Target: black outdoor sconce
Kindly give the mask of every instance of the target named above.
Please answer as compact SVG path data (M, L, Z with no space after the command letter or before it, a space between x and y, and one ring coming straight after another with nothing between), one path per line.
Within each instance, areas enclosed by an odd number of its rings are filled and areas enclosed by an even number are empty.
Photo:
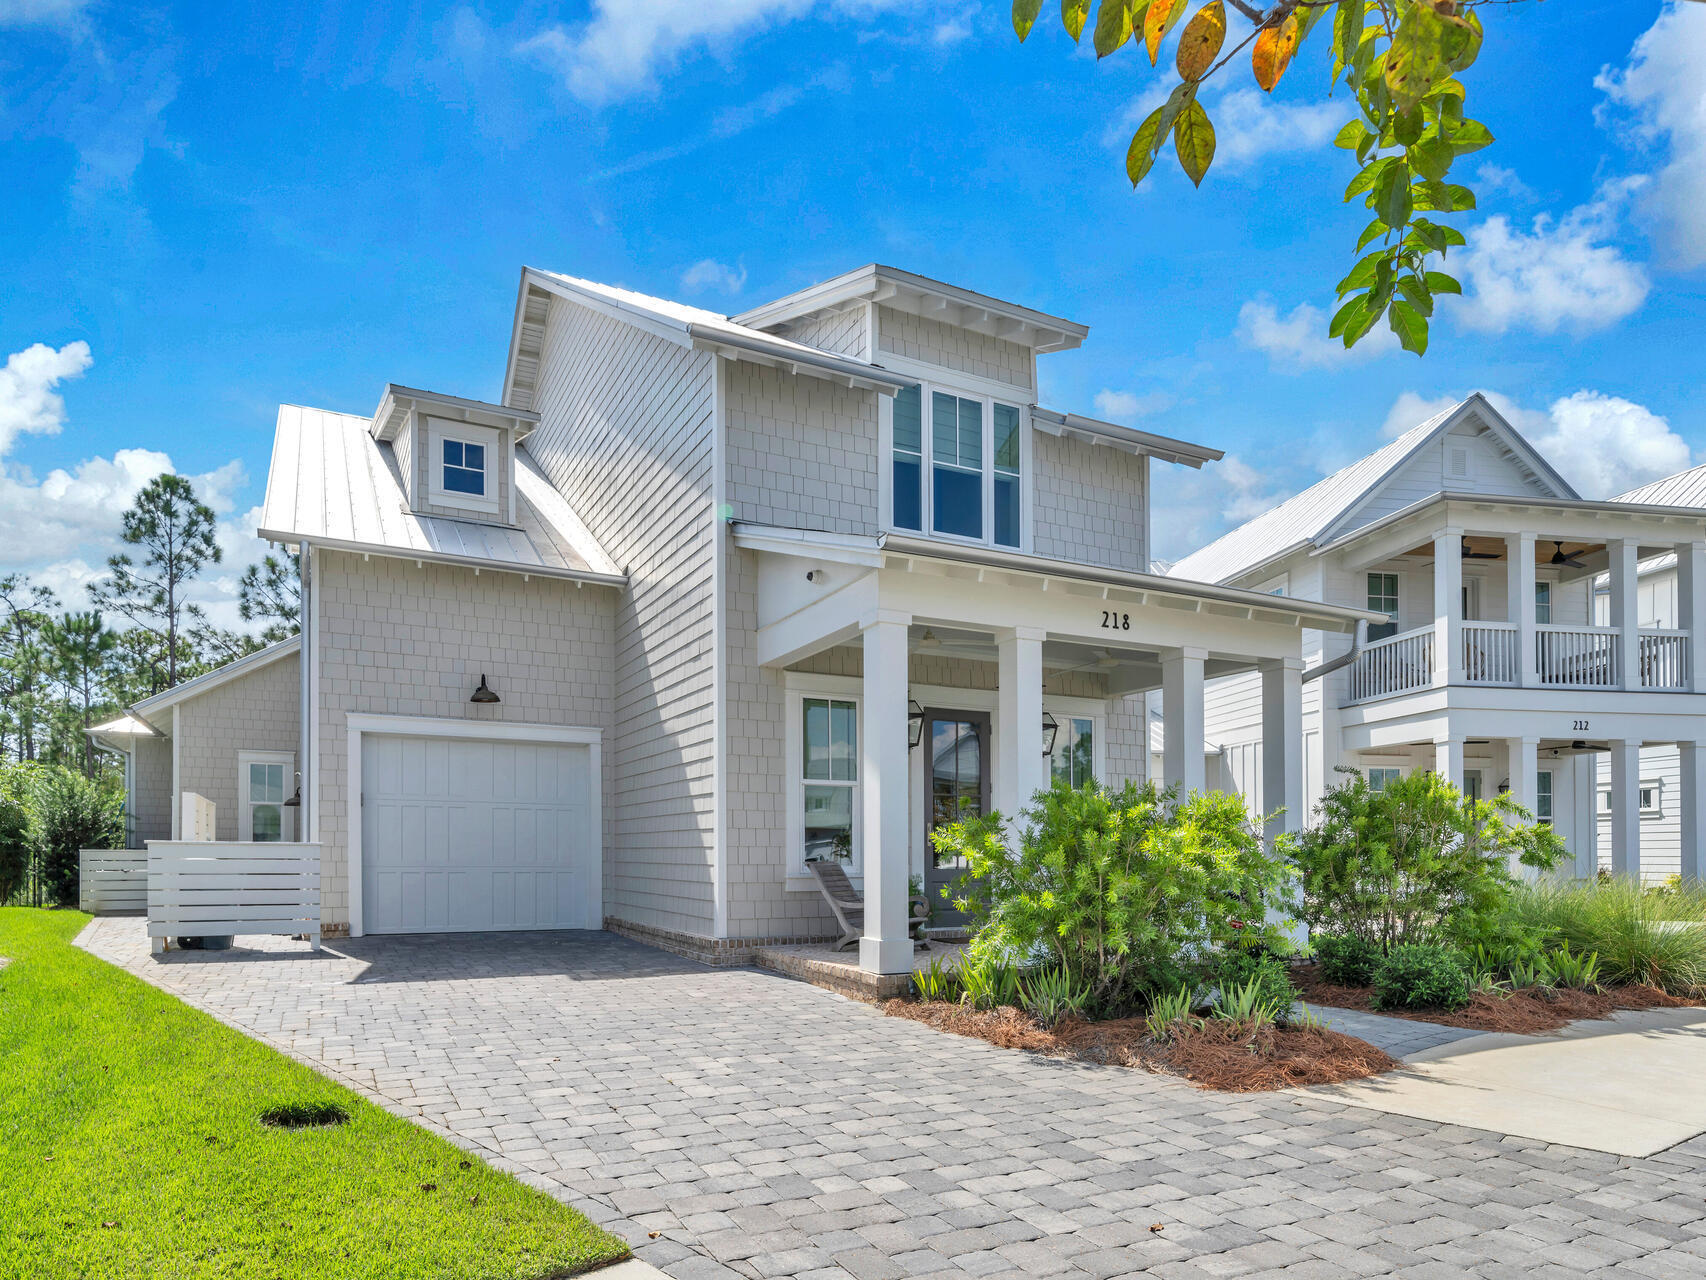
M909 699L908 728L908 737L909 751L919 745L922 737L924 718L924 712L918 701Z
M478 686L471 696L469 701L474 704L496 704L501 701L500 697L488 687L486 676L482 672Z
M1054 753L1058 731L1058 723L1052 715L1045 711L1042 718L1043 746L1043 756L1048 757Z

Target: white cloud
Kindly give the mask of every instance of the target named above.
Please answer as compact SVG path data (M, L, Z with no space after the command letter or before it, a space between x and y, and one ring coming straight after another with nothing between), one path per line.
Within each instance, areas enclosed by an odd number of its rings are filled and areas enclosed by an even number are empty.
M680 276L682 287L690 293L712 292L728 295L739 294L746 284L747 272L744 265L732 267L716 260L707 258L692 264Z
M1494 216L1469 235L1469 245L1446 262L1443 268L1464 281L1465 297L1449 311L1455 321L1469 329L1498 335L1519 327L1549 334L1561 330L1583 333L1609 326L1640 308L1650 288L1645 267L1626 258L1615 240L1618 211L1641 182L1640 178L1602 187L1593 200L1558 220L1546 214L1535 218L1528 232L1513 228L1506 216Z
M25 433L56 434L62 429L65 413L63 398L54 390L61 381L80 376L91 364L91 355L87 342L73 341L56 350L40 342L8 357L5 367L0 370L0 458L4 458L18 436Z
M1244 345L1267 354L1271 366L1280 372L1299 372L1309 369L1337 367L1352 361L1374 358L1398 349L1396 338L1385 324L1379 324L1348 351L1341 340L1329 336L1330 314L1309 303L1301 303L1282 316L1273 302L1264 295L1243 303L1234 336Z
M1538 198L1536 193L1514 170L1492 163L1484 163L1478 167L1475 178L1476 187L1483 194L1502 191L1521 203L1532 203Z
M549 28L521 44L516 52L534 59L560 74L571 94L595 106L655 87L657 73L677 65L687 53L700 49L721 50L758 31L818 13L833 16L867 16L899 5L899 0L594 0L591 20L577 26Z
M1678 266L1692 268L1706 264L1706 5L1673 3L1666 4L1653 26L1637 39L1626 66L1603 69L1594 82L1612 104L1628 109L1633 118L1630 134L1634 141L1656 147L1668 141L1668 155L1643 200L1643 211L1650 216Z
M1273 507L1289 495L1276 486L1274 473L1245 463L1239 456L1230 454L1217 463L1208 463L1200 471L1179 467L1168 468L1165 483L1156 485L1154 530L1157 556L1173 561L1202 546L1229 529Z
M1430 398L1413 391L1405 391L1399 395L1381 428L1380 435L1383 440L1391 440L1439 413L1460 403L1460 398L1448 395Z
M89 0L0 0L0 28L9 27L40 26L64 28L76 28L80 23Z
M1215 127L1216 147L1213 172L1241 168L1267 155L1315 150L1334 138L1348 117L1347 108L1335 102L1293 103L1274 99L1256 89L1242 88L1226 92L1217 99L1205 103ZM1103 143L1124 152L1140 123L1168 99L1171 89L1163 82L1147 86L1107 128ZM1167 148L1162 159L1171 154Z
M1142 393L1105 389L1094 394L1093 402L1096 413L1107 420L1129 424L1132 420L1163 412L1176 403L1176 397L1160 390Z

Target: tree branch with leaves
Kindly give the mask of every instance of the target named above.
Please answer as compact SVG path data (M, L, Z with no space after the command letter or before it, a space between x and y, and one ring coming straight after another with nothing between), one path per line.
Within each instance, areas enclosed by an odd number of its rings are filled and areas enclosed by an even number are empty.
M1384 318L1405 349L1423 354L1437 295L1462 292L1458 281L1436 267L1450 249L1467 243L1461 231L1438 220L1476 208L1472 189L1446 180L1455 160L1493 143L1487 127L1463 114L1468 91L1457 77L1475 63L1484 36L1476 8L1504 0L1280 0L1262 9L1243 0L1229 0L1251 29L1228 51L1226 0L1210 0L1183 23L1189 0L1101 0L1090 25L1091 0L1061 0L1062 25L1076 44L1089 25L1097 58L1108 57L1129 44L1141 47L1158 67L1162 42L1177 28L1175 69L1180 80L1167 99L1138 126L1128 149L1125 168L1134 186L1146 178L1169 137L1183 171L1200 187L1215 157L1216 139L1211 117L1199 96L1202 86L1248 48L1255 83L1266 93L1273 90L1312 31L1331 13L1331 83L1348 85L1359 111L1335 138L1335 145L1354 154L1358 167L1343 198L1360 202L1374 215L1355 246L1358 260L1336 289L1341 300L1329 330L1350 348ZM1013 0L1012 21L1020 41L1027 39L1041 12L1043 0Z

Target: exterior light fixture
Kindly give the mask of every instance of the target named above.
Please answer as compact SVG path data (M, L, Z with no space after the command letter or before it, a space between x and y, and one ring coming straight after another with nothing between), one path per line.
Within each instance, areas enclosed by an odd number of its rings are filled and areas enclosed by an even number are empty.
M486 676L482 673L478 686L469 699L472 704L496 704L501 701L500 697L488 687Z
M1048 757L1054 753L1059 725L1053 716L1045 711L1042 716L1043 756Z
M908 728L908 737L909 751L919 745L921 741L924 721L924 712L918 701L909 699Z
M296 785L293 795L282 802L282 807L298 808L302 806L301 775L299 771L294 774Z

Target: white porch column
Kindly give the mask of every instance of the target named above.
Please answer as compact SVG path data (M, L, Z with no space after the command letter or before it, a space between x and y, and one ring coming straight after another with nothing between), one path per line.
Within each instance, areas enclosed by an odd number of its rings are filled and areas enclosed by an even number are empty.
M1610 742L1611 768L1611 868L1614 875L1635 877L1640 874L1640 816L1639 795L1641 742L1632 740L1615 740Z
M1436 739L1434 746L1436 755L1434 772L1440 777L1461 790L1464 785L1464 739L1459 736Z
M1574 878L1587 880L1595 878L1598 868L1598 758L1596 754L1584 753L1572 757L1572 837L1571 846L1574 856Z
M996 736L999 744L992 783L994 807L1012 822L1047 783L1047 762L1042 753L1042 643L1045 632L1035 628L1018 628L997 634L998 673Z
M1283 832L1300 830L1305 824L1301 659L1264 660L1260 665L1262 688L1262 807L1270 813L1283 806L1284 814L1266 830L1270 840Z
M1535 535L1530 531L1507 537L1508 581L1507 619L1518 627L1518 684L1524 688L1538 684L1536 662L1536 584Z
M1706 742L1687 741L1677 743L1680 758L1679 805L1680 831L1680 872L1683 879L1697 882L1706 881L1706 814L1702 810L1702 803L1706 798Z
M1678 609L1674 626L1688 631L1688 678L1686 687L1693 692L1706 692L1706 541L1676 543L1678 595Z
M1535 814L1538 792L1538 737L1520 737L1507 739L1508 768L1511 797L1532 815ZM1513 858L1508 868L1513 875L1529 877L1529 869L1523 867Z
M1640 662L1638 632L1639 620L1639 599L1637 577L1638 543L1632 539L1611 539L1607 543L1610 572L1610 625L1618 629L1618 676L1620 687L1625 690L1640 689Z
M1181 799L1206 791L1204 720L1204 667L1207 651L1199 648L1184 648L1162 654L1163 781L1166 786L1178 785Z
M911 969L913 953L908 931L909 819L907 716L908 712L908 616L882 612L863 627L862 728L859 765L863 857L864 933L860 943L860 968L873 973L905 973Z
M1461 638L1462 608L1462 529L1445 529L1434 538L1434 586L1435 646L1434 685L1463 684L1465 676ZM1461 767L1457 779L1461 783Z

